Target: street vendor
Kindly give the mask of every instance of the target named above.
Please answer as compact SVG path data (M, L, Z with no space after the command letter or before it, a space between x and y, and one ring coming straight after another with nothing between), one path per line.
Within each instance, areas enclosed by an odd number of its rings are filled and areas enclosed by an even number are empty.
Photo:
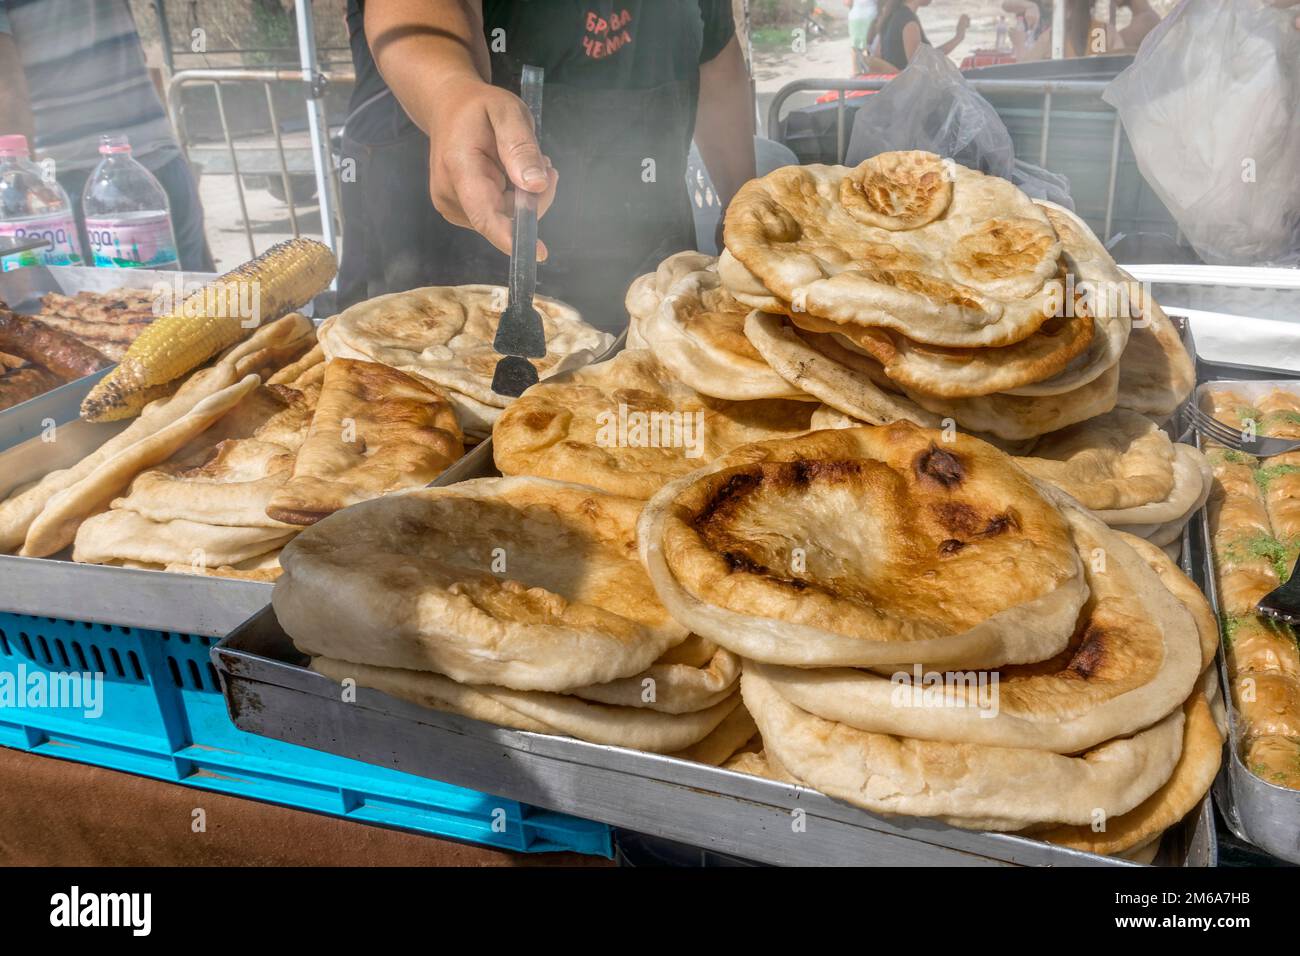
M343 177L345 232L339 291L342 303L421 286L506 281L511 240L511 211L515 187L539 195L539 291L575 305L592 323L612 328L623 322L622 301L629 282L671 254L697 245L685 181L688 150L693 136L723 205L755 171L752 104L747 70L737 41L730 0L364 0L349 0L348 13L357 83L345 129ZM527 109L517 95L524 64L545 68L540 144Z

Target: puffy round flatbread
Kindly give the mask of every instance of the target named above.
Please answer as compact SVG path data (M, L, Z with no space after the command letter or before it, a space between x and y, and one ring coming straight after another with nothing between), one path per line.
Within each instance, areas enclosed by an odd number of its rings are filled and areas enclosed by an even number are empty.
M1140 294L1137 285L1118 268L1101 242L1083 220L1070 210L1045 200L1035 200L1035 204L1043 209L1062 243L1062 262L1066 277L1060 298L1060 302L1074 301L1074 313L1082 311L1092 316L1096 328L1085 354L1073 360L1066 369L1049 378L1007 389L1012 395L1054 395L1076 390L1118 364L1131 333L1131 304Z
M990 433L1006 440L1019 440L1040 436L1110 411L1116 405L1116 390L1119 376L1118 367L1113 367L1079 388L1063 394L1039 396L1024 396L1005 393L959 399L944 399L904 387L903 392L917 404L932 413L952 418L970 430Z
M1076 548L1084 557L1090 595L1068 647L1050 660L991 671L960 670L943 673L916 667L878 674L847 668L802 669L751 662L747 664L789 702L817 716L866 731L924 739L1074 753L1150 726L1178 707L1189 695L1202 671L1202 654L1197 630L1186 607L1165 587L1146 561L1113 532L1075 506L1062 503Z
M725 245L735 260L790 309L848 325L879 326L901 331L914 341L947 346L1003 346L1025 339L1042 325L1051 311L1043 287L1056 274L1062 247L1045 213L1012 184L919 151L880 154L854 168L814 165L784 167L746 184L731 201L725 219Z
M1195 385L1195 367L1174 324L1156 302L1148 296L1140 307L1141 315L1135 314L1131 334L1119 361L1118 406L1162 419L1173 414L1191 393Z
M488 685L461 683L435 673L375 667L316 656L311 663L314 670L340 682L350 678L363 686L426 706L517 729L543 733L562 734L597 743L670 754L697 744L713 732L741 704L737 692L704 710L677 715L640 708L609 706L558 693L512 690Z
M697 635L691 635L685 642L670 649L648 669L636 675L607 683L572 689L568 693L592 702L635 708L643 708L669 713L684 713L707 709L730 695L737 689L741 668L740 657Z
M1044 436L1035 445L1030 455L1016 458L1016 463L1034 476L1062 490L1090 509L1097 510L1130 508L1166 500L1173 490L1175 450L1167 435L1149 418L1124 409L1115 409L1110 412Z
M785 316L756 310L746 318L745 335L769 365L792 385L814 396L827 405L858 420L875 424L887 424L902 420L936 428L942 420L905 397L889 391L873 380L872 358L852 352L836 343L831 336L800 332Z
M1195 624L1201 654L1200 667L1202 673L1213 662L1219 645L1219 629L1216 615L1201 590L1160 547L1148 541L1116 531L1122 541L1134 550L1156 574L1163 585L1190 613Z
M501 314L509 300L504 288L488 284L445 287L430 287L379 296L352 306L322 325L317 333L326 358L349 357L378 362L425 378L482 405L500 408L507 406L512 398L492 391L491 382L501 356L492 346ZM537 295L533 303L544 327L547 355L530 360L543 378L597 357L613 345L613 337L585 323L575 309L555 300Z
M114 509L89 517L78 528L73 548L73 561L101 564L124 560L161 565L175 563L214 567L235 564L281 546L294 536L296 530L285 526L273 527L260 526L242 527L213 525L182 519L154 521L134 511Z
M1199 508L1207 498L1212 477L1204 455L1192 446L1179 443L1172 446L1174 452L1172 467L1173 484L1168 495L1160 500L1125 507L1093 509L1101 519L1111 525L1159 524L1184 518Z
M639 326L639 321L654 312L670 289L688 275L709 270L716 270L716 257L693 250L679 252L665 258L653 272L640 276L631 283L625 298L625 306L630 318L630 328ZM636 347L629 342L628 347Z
M1179 822L1199 804L1212 784L1220 766L1223 738L1215 724L1210 705L1203 694L1196 692L1183 707L1184 719L1181 753L1168 780L1141 803L1126 812L1082 825L1056 827L1032 833L1034 838L1079 850L1106 855L1125 853L1156 841L1165 830Z
M534 478L498 478L396 494L356 505L324 518L301 533L280 556L284 572L272 594L276 618L303 653L389 668L435 671L459 681L524 690L565 691L639 674L687 636L687 629L667 615L636 556L635 524L642 502L610 495L588 487Z
M788 701L758 673L746 671L742 678L742 695L762 734L767 759L805 785L872 812L939 818L954 825L975 829L1014 830L1041 823L1090 824L1098 810L1112 819L1137 807L1170 779L1182 751L1184 717L1181 708L1132 736L1114 739L1075 756L1036 750L923 740L867 732L810 714Z
M648 498L670 479L686 474L742 443L807 432L817 403L779 399L738 402L705 397L677 379L647 350L625 350L609 361L570 372L529 388L501 417L492 433L495 464L505 474L527 474L583 483L629 497Z
M958 434L945 441L943 434L900 423L891 426L842 429L744 446L695 473L666 485L645 507L638 532L642 557L659 596L677 620L746 658L798 667L874 667L921 661L976 667L1047 659L1066 647L1089 591L1065 517L1007 457L983 442Z
M1054 376L1087 351L1094 335L1094 320L1087 314L1049 318L1035 333L1019 342L995 348L954 348L924 345L890 329L849 327L801 313L791 314L790 322L806 331L839 335L846 345L865 353L879 361L886 376L902 385L947 398L962 398L1002 392Z
M727 400L789 399L816 400L777 374L745 336L744 328L747 311L722 289L715 270L689 273L668 290L655 310L638 321L638 334L657 359L681 381L702 394Z

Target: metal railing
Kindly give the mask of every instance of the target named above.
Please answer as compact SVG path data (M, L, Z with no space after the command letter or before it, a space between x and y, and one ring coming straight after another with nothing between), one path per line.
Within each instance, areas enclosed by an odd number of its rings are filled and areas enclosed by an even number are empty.
M294 197L293 176L303 174L303 170L293 169L286 150L279 111L273 87L286 84L301 88L305 86L301 70L233 67L181 70L171 76L166 87L167 105L183 151L189 160L193 144L186 127L180 102L182 90L187 86L206 85L213 89L229 172L233 175L244 229L251 257L257 256L243 176L268 174L263 162L256 162L252 168L241 164L240 154L255 153L259 160L265 160L264 150L239 149L229 122L223 88L233 84L259 84L264 88L269 128L274 141L273 154L276 166L269 175L279 175L284 190L290 224L294 237L300 236L299 209ZM321 222L327 244L334 246L333 236L337 230L336 218L340 209L337 178L330 160L323 184L313 165L312 172L316 179ZM325 74L316 73L306 93L307 99L320 96L330 79ZM327 159L331 156L327 129L321 129L325 140L320 148Z
M1040 166L1046 168L1050 128L1050 118L1054 95L1091 96L1107 111L1114 112L1100 97L1110 81L1071 79L981 79L967 78L966 82L980 94L1007 94L1038 95L1042 97L1042 123L1038 154ZM775 95L768 109L768 138L780 142L781 110L791 96L800 92L836 92L836 162L843 163L847 154L846 107L847 93L857 91L880 91L891 79L874 79L810 78L792 81L781 88ZM1108 242L1111 237L1121 141L1122 126L1119 115L1115 112L1112 128L1103 242Z

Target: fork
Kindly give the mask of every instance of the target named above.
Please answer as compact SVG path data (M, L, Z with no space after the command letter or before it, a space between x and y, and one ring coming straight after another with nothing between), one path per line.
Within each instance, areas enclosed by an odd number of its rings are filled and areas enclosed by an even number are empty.
M1267 594L1257 602L1256 611L1264 616L1289 624L1300 623L1300 558L1298 556L1296 564L1286 582Z
M1188 424L1203 436L1231 449L1244 452L1253 456L1266 458L1300 449L1300 440L1266 437L1245 438L1242 431L1217 420L1191 402L1185 406L1185 414Z

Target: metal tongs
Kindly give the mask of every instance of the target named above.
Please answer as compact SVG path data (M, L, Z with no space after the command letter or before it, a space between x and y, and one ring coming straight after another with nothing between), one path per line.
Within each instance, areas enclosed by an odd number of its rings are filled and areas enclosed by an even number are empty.
M533 304L536 287L537 199L535 194L516 188L514 192L514 211L512 245L508 286L509 298L506 310L501 315L494 341L494 349L504 357L496 364L491 389L499 394L516 397L539 380L537 370L528 359L544 357L546 353L543 323ZM521 98L532 114L535 133L540 138L543 76L543 68L524 65L521 86Z

